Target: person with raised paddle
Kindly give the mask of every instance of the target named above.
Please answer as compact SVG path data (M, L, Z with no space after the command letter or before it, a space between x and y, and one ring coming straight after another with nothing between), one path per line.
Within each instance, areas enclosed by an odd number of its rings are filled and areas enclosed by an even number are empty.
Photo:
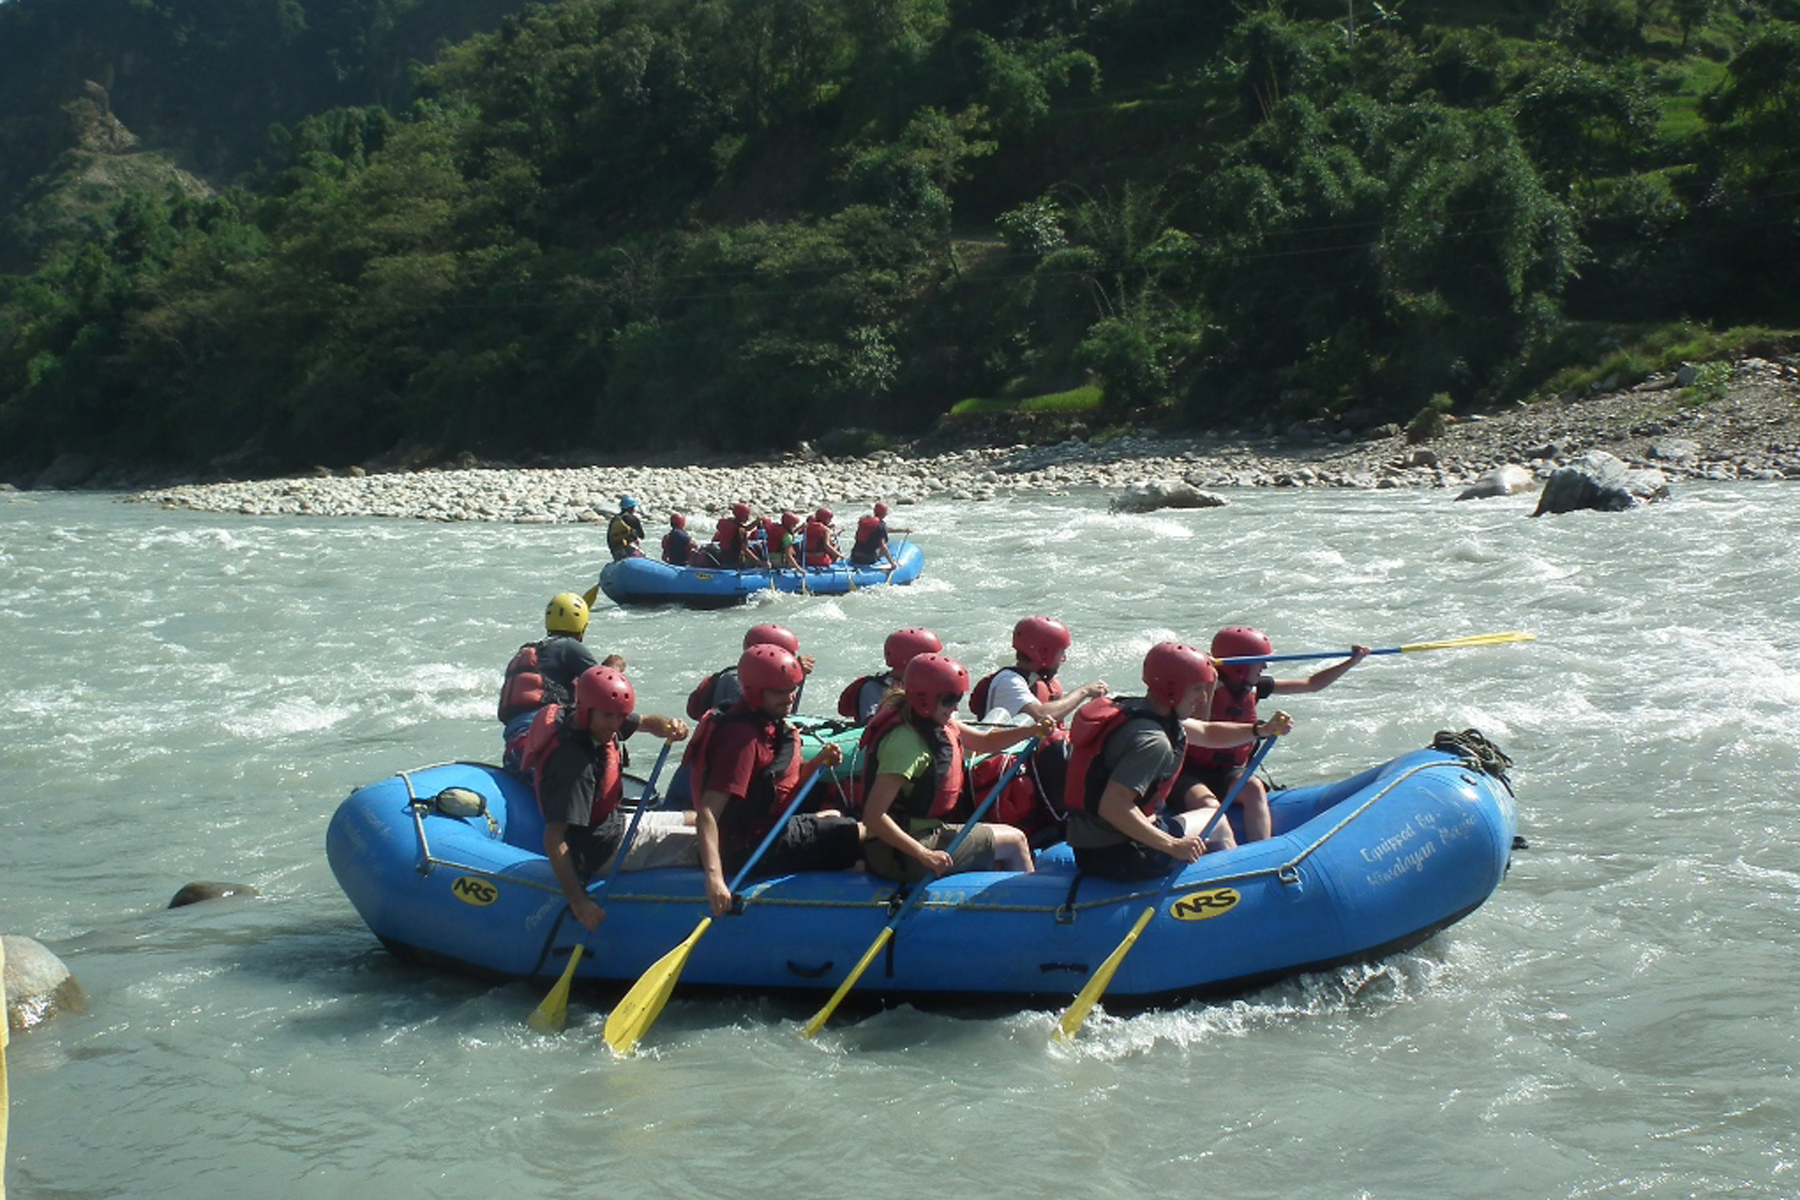
M1219 682L1206 721L1188 723L1188 741L1182 775L1176 784L1172 806L1179 811L1217 812L1220 800L1243 775L1255 741L1271 732L1280 736L1292 730L1292 718L1283 710L1264 720L1258 718L1257 703L1274 695L1306 694L1323 690L1371 653L1370 647L1357 644L1345 659L1302 679L1274 679L1264 676L1264 661L1218 663ZM1259 779L1245 778L1239 799L1244 842L1263 840L1271 835L1270 811L1266 787ZM1229 626L1215 633L1210 648L1215 660L1269 655L1273 647L1265 634L1249 626ZM1218 825L1216 846L1226 850L1237 845L1237 837L1228 822Z
M741 869L768 834L777 834L759 862L759 874L849 869L861 858L862 827L856 820L836 814L801 814L778 823L791 796L822 768L842 762L842 749L829 743L811 761L802 761L799 731L787 722L805 675L797 656L782 646L759 641L746 647L736 668L743 695L734 705L707 712L684 759L690 770L701 865L711 912L717 917L731 910L734 901L724 873Z
M1176 862L1194 862L1202 855L1205 814L1172 812L1164 806L1181 766L1184 737L1182 721L1207 711L1217 679L1212 660L1203 650L1167 641L1151 647L1142 662L1143 697L1097 697L1078 710L1071 726L1072 749L1065 794L1068 810L1067 839L1080 870L1108 880L1133 881L1163 877Z
M963 835L963 825L948 822L962 803L965 786L964 753L997 753L1030 737L1044 735L1054 726L1046 717L1034 725L973 729L963 726L954 714L968 691L969 675L963 665L943 653L929 652L914 656L904 665L902 690L892 693L869 723L861 739L863 769L858 783L862 819L867 835L862 852L870 873L904 883L969 870L1001 869L1030 872L1035 868L1025 833L1010 825L983 822ZM945 849L953 843L959 848L954 856Z
M596 665L575 682L573 705L541 708L526 736L522 759L533 780L545 824L544 847L552 871L576 919L589 931L596 930L606 914L588 892L585 884L619 852L628 825L620 808L623 798L622 740L641 730L670 741L684 740L690 729L680 718L636 714L634 689L621 671ZM647 813L623 869L641 869L670 864L658 848L689 823L682 813Z

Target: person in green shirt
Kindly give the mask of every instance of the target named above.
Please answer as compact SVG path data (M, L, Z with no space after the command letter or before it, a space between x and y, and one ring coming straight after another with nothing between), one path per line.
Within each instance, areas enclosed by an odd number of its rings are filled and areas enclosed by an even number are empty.
M1048 733L1050 722L972 730L956 720L956 711L969 689L969 673L959 662L939 652L916 655L904 668L901 689L887 699L866 728L861 743L864 765L861 782L865 866L874 875L898 881L915 881L961 871L995 869L1031 872L1034 866L1026 835L1014 826L983 822L964 838L954 858L944 850L963 828L952 819L969 809L964 752L996 753L1029 737Z

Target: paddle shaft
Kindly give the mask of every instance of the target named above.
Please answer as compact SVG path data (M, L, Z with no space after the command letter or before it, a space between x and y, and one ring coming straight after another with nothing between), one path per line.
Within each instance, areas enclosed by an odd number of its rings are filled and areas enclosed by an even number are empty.
M1054 1037L1066 1041L1071 1039L1079 1029L1087 1014L1098 1001L1119 967L1163 902L1188 863L1178 862L1165 878L1154 899L1140 914L1126 935L1096 970L1059 1019ZM1275 736L1264 740L1198 836L1202 843L1224 816L1242 788L1275 743Z
M1239 793L1257 769L1275 743L1277 737L1269 736L1264 739L1221 801L1217 811L1213 814L1199 835L1202 843L1225 816Z
M611 883L621 869L644 814L656 801L656 784L669 756L674 740L665 740L658 758L649 775L635 811L611 864L603 878L589 890L590 897L597 898Z
M900 907L884 926L873 942L825 1004L802 1028L801 1035L809 1040L819 1031L885 945L891 940L899 923L910 913L925 893L928 880L921 880L904 898ZM1018 773L1042 740L1034 736L1017 755L1012 763L961 827L945 852L952 856L989 808Z
M1027 741L1023 749L1016 754L1011 764L966 821L962 823L957 833L943 852L953 859L955 852L974 829L1005 788L1017 775L1038 746L1041 738L1033 737ZM890 927L898 925L924 895L926 880L922 880L909 893L896 913L889 921Z
M1385 655L1432 650L1481 647L1535 640L1535 635L1518 631L1508 631L1500 633L1477 635L1463 638L1371 649L1369 655ZM1215 661L1225 665L1246 665L1260 663L1300 661L1352 657L1353 650L1223 657Z
M605 1040L616 1054L629 1053L659 1016L694 947L714 920L710 913L702 918L691 933L645 971L621 999L607 1019L603 1033ZM734 895L825 771L816 770L797 792L762 842L730 882L729 891Z

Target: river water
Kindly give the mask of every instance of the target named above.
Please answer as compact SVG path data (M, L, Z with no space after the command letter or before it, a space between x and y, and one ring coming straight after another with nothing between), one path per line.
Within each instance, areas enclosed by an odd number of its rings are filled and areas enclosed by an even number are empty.
M102 496L13 496L0 503L0 687L15 717L0 747L0 931L37 937L70 964L92 1008L12 1040L10 1197L619 1196L1793 1197L1800 1194L1800 821L1800 616L1791 558L1800 530L1792 485L1684 485L1673 501L1625 514L1529 519L1529 497L1454 504L1444 492L1245 491L1223 510L1115 517L1098 494L911 506L895 514L929 555L919 584L833 599L789 597L729 612L598 610L589 643L627 655L644 711L675 712L699 675L733 660L744 628L761 619L790 625L820 664L803 709L828 711L842 682L875 666L888 630L923 623L977 672L998 664L1018 615L1054 613L1077 632L1066 676L1131 689L1146 646L1248 621L1290 652L1398 645L1523 627L1536 643L1374 657L1322 694L1289 698L1298 725L1267 765L1280 783L1333 779L1428 743L1435 730L1479 727L1514 756L1524 838L1508 880L1483 909L1412 953L1218 1002L1122 1019L1096 1013L1073 1048L1051 1047L1052 1013L965 1016L897 1008L800 1040L800 1013L752 999L674 1000L634 1059L614 1060L600 1036L607 998L578 992L562 1037L536 1036L522 1025L542 987L490 987L405 966L381 950L336 887L322 852L327 819L353 785L414 765L497 753L493 706L501 665L534 632L547 595L593 582L600 537L590 528L251 518L153 510ZM262 897L164 910L176 888L193 879L253 883Z

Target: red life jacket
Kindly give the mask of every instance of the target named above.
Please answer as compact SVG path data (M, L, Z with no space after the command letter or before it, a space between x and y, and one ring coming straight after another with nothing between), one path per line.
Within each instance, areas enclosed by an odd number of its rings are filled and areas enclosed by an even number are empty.
M1260 686L1234 688L1230 681L1220 678L1208 715L1211 721L1254 723L1257 719L1257 708ZM1226 770L1246 765L1254 750L1254 742L1234 747L1217 749L1188 744L1184 757L1193 767L1204 770Z
M720 707L722 701L719 694L719 686L722 679L728 675L735 679L737 672L737 666L731 666L704 677L696 687L691 691L686 703L686 711L691 720L700 721L710 710Z
M805 527L805 560L807 565L829 565L841 556L831 545L829 527L815 520L809 519Z
M593 757L598 769L587 825L591 827L599 825L618 808L623 798L623 770L621 748L616 736L596 745L590 735L564 724L562 707L551 703L538 710L525 736L521 759L523 771L532 782L534 793L541 791L544 768L553 753L559 746L584 739L590 744Z
M545 702L545 684L539 668L539 653L542 642L524 644L517 650L505 669L497 710L498 721L505 724L524 714L539 710Z
M956 814L963 797L965 773L959 732L953 723L940 726L912 720L911 725L924 739L931 754L931 763L923 773L913 779L910 796L896 801L904 806L909 816L948 820ZM877 765L879 744L909 716L904 704L883 706L869 722L859 740L862 768L854 790L854 803L859 811L878 774ZM916 811L924 796L932 797L925 812Z
M748 811L742 817L757 838L765 834L782 812L798 784L803 763L800 732L786 722L739 704L730 708L709 710L700 718L682 760L690 771L690 791L693 805L697 810L707 789L706 773L712 742L719 727L732 722L759 721L776 726L778 746L772 762L752 778L748 793L743 799ZM728 810L736 801L727 801Z
M970 709L978 718L988 711L987 699L991 684L997 675L1004 671L1011 671L1022 675L1030 691L1039 703L1047 703L1062 698L1064 692L1060 680L1053 677L1048 679L1033 672L1022 672L1015 666L1006 666L986 675L973 686L970 696Z
M885 524L881 519L869 514L859 518L853 544L853 552L856 557L872 561L874 556L879 553L880 544L884 540Z
M1099 765L1108 742L1130 722L1148 721L1164 732L1172 748L1184 739L1180 722L1172 713L1166 718L1157 714L1146 699L1098 697L1079 708L1070 724L1071 754L1066 776L1064 800L1068 809L1081 811L1100 821L1100 800L1109 781L1104 768ZM1175 776L1173 772L1139 797L1137 806L1152 817L1171 791Z

